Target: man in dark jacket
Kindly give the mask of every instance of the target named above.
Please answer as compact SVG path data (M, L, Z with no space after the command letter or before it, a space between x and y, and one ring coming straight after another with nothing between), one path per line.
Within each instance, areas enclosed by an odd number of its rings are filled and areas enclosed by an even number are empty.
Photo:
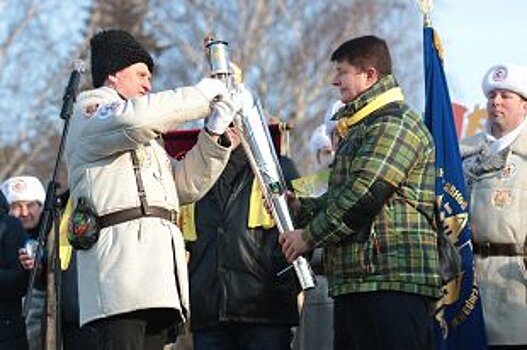
M189 245L190 259L191 328L193 332L195 350L209 350L213 349L232 350L266 349L271 350L290 349L292 337L291 327L298 324L297 294L298 290L292 269L279 278L276 274L288 265L278 243L278 231L274 224L254 219L262 213L268 215L263 206L263 200L250 165L242 147L236 147L222 175L206 196L196 203L193 212L197 239ZM287 181L299 176L291 160L281 157L281 166ZM239 144L239 137L233 128L229 128L229 134L234 146Z
M40 229L40 220L42 215L46 193L44 187L39 179L33 176L22 175L11 177L4 181L0 186L0 188L9 206L9 215L16 217L22 224L29 237L36 240L38 237ZM27 337L30 350L41 350L43 347L44 331L43 322L46 298L45 284L37 283L32 290L32 296L27 315L25 320L26 324Z
M61 258L61 304L60 308L61 314L61 322L62 346L63 350L91 350L96 348L96 332L91 326L80 327L79 322L78 290L76 260L76 251L72 251L70 246L64 247L61 242L60 254ZM31 238L37 239L42 221L42 206L44 199L43 187L38 179L28 176L11 178L2 185L2 190L10 201L10 214L19 218ZM45 321L43 312L46 308L46 264L39 269L39 276L35 285L27 319L27 329L33 331L28 333L28 338L30 349L42 349L42 342L45 337ZM35 259L30 258L25 251L21 249L18 256L20 263L25 270L30 271L35 267ZM69 191L65 191L58 199L62 206L68 201ZM46 231L46 235L52 234L53 229L50 224ZM20 186L23 182L27 186ZM60 221L68 219L63 217ZM38 200L37 204L32 200Z
M0 349L21 350L27 350L28 346L25 325L21 312L22 297L24 296L27 287L28 279L28 273L24 271L18 262L18 249L23 246L27 239L27 235L18 219L8 215L9 207L4 195L0 191L0 305Z

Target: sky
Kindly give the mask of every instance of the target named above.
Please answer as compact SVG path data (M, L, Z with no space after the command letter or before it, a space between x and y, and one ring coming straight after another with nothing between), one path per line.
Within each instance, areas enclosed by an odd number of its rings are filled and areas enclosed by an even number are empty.
M509 62L527 66L527 22L525 18L527 11L527 0L441 0L434 2L434 6L431 16L433 27L440 36L445 53L445 61L444 65L452 101L459 103L471 110L477 105L484 107L486 101L481 90L481 82L484 75L489 68L494 65Z

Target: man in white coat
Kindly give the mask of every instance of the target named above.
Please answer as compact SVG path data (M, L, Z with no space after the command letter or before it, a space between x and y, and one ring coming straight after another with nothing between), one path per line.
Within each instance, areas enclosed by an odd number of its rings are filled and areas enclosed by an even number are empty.
M527 348L527 334L524 329L527 322L527 272L526 268L527 206L527 130L525 118L527 114L527 68L513 64L501 64L493 67L485 74L482 85L483 91L487 99L487 107L488 117L485 131L462 141L461 148L464 170L469 192L477 282L480 289L489 344L491 349L514 348L523 349Z
M74 215L70 224L71 240L74 244L87 237L98 238L91 247L84 245L78 254L78 265L80 320L81 326L89 323L98 331L100 349L162 349L167 328L186 319L189 308L187 270L183 238L175 223L179 205L197 200L207 192L221 173L230 156L230 141L224 132L232 120L235 111L224 84L217 80L205 78L194 86L178 88L151 94L151 76L154 64L150 55L129 33L119 30L108 30L96 34L91 40L91 64L94 89L81 93L78 97L71 120L65 150L71 194L82 215ZM207 117L205 127L196 145L174 170L164 149L156 140L161 134L175 128L181 123ZM98 230L86 229L91 214L97 216Z

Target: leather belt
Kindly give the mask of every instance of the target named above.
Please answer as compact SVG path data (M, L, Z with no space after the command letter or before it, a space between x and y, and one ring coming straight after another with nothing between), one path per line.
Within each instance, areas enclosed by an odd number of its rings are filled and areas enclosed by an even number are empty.
M136 219L143 217L155 217L164 219L169 221L173 223L173 224L177 224L177 211L155 206L147 206L144 213L141 207L137 207L118 211L103 215L98 217L98 224L100 229Z
M478 254L482 257L497 256L526 256L526 252L524 246L522 245L510 243L506 243L476 242L472 242L474 254Z

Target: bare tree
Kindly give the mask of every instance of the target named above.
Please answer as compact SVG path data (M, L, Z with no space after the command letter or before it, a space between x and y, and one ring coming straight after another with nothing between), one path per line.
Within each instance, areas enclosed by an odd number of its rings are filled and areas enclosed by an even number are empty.
M154 41L140 31L144 16L148 11L148 1L139 0L133 1L98 1L75 10L75 15L83 19L77 27L77 42L69 43L69 50L65 54L61 54L56 50L57 40L53 38L53 31L46 27L46 19L54 8L49 0L44 7L40 1L25 1L18 4L22 17L8 26L8 34L0 44L0 62L5 61L8 69L0 70L0 84L9 92L0 103L0 115L6 125L0 138L5 145L0 154L0 179L23 173L33 174L45 180L51 173L57 153L63 122L58 118L63 91L75 59L79 58L89 63L89 38L97 29L118 28L126 29L152 46ZM11 79L18 74L14 72L25 71L27 67L36 68L31 80L39 83L28 87L19 79ZM61 170L59 181L67 187L66 173ZM36 47L32 51L20 51L29 42ZM82 83L83 88L88 88L90 80L88 73ZM47 60L38 60L39 52L46 52ZM12 106L22 101L26 102L15 111ZM62 46L68 46L64 41Z
M207 73L203 49L203 38L209 33L230 43L232 60L244 71L246 84L259 95L267 112L294 126L291 136L291 155L303 174L311 170L307 147L312 130L322 121L322 117L330 102L338 97L330 86L331 71L330 54L344 40L363 34L375 34L386 38L392 49L396 73L411 104L422 106L421 18L413 2L405 0L328 0L316 2L305 0L233 0L229 1L195 0L80 0L73 2L57 0L7 0L8 5L0 0L0 123L0 181L13 175L27 172L45 180L51 173L61 134L63 122L58 118L63 91L74 60L79 57L89 64L89 39L98 29L119 28L132 32L156 57L157 65L155 79L159 89L194 83ZM83 82L83 89L91 85L88 73ZM61 171L61 182L66 184L65 171Z
M31 1L21 0L17 3L17 17L6 26L8 35L0 37L0 62L5 64L0 73L0 115L5 126L0 139L11 152L0 152L0 179L25 171L39 171L41 178L50 172L42 161L40 166L36 167L37 159L53 158L50 140L59 136L62 123L57 118L64 86L74 59L79 57L88 62L89 37L99 29L120 28L131 32L155 54L157 63L155 81L158 88L167 88L196 82L207 72L202 45L204 36L212 31L218 39L229 41L232 60L242 68L247 85L259 95L267 112L295 126L291 136L292 156L302 172L309 172L309 159L306 145L311 132L322 120L322 116L330 102L338 97L330 86L331 64L328 57L338 44L351 37L371 33L385 37L393 49L396 72L411 103L419 107L422 96L422 70L420 57L421 35L420 16L413 2L402 0L369 1L365 0L339 0L316 2L305 0L242 0L232 1L186 0L175 1L159 0L84 0L84 4L68 5L58 0ZM49 22L50 16L62 16L61 22L70 21L70 15L79 23L74 29L74 35L57 34ZM90 81L88 73L82 87L88 87Z
M202 45L203 37L210 32L215 33L216 38L228 41L231 49L231 59L241 67L245 74L246 84L258 93L267 112L295 126L292 135L292 156L302 172L310 171L307 142L312 131L321 121L325 110L331 101L338 97L330 86L331 64L328 57L338 44L354 36L366 34L375 34L386 38L393 50L395 62L408 69L397 69L404 86L412 86L406 92L410 102L420 101L422 93L420 56L421 37L420 16L414 4L405 0L357 1L341 0L314 2L307 0L212 1L192 0L169 2L162 0L151 0L151 13L147 18L147 27L151 29L163 51L158 58L160 75L158 82L165 87L197 81L205 72L205 63Z
M67 72L71 66L69 55L78 36L70 32L67 25L60 26L60 30L51 30L52 23L60 19L53 15L61 8L61 2L56 0L40 1L11 1L2 22L8 34L0 38L0 62L3 68L0 72L0 116L3 127L0 135L1 145L10 152L0 152L0 179L24 172L33 174L44 180L50 172L50 167L36 169L32 162L46 154L50 165L53 152L50 147L50 140L58 134L60 127L58 112L63 86L63 81L67 80ZM71 9L64 8L63 16L71 16Z

